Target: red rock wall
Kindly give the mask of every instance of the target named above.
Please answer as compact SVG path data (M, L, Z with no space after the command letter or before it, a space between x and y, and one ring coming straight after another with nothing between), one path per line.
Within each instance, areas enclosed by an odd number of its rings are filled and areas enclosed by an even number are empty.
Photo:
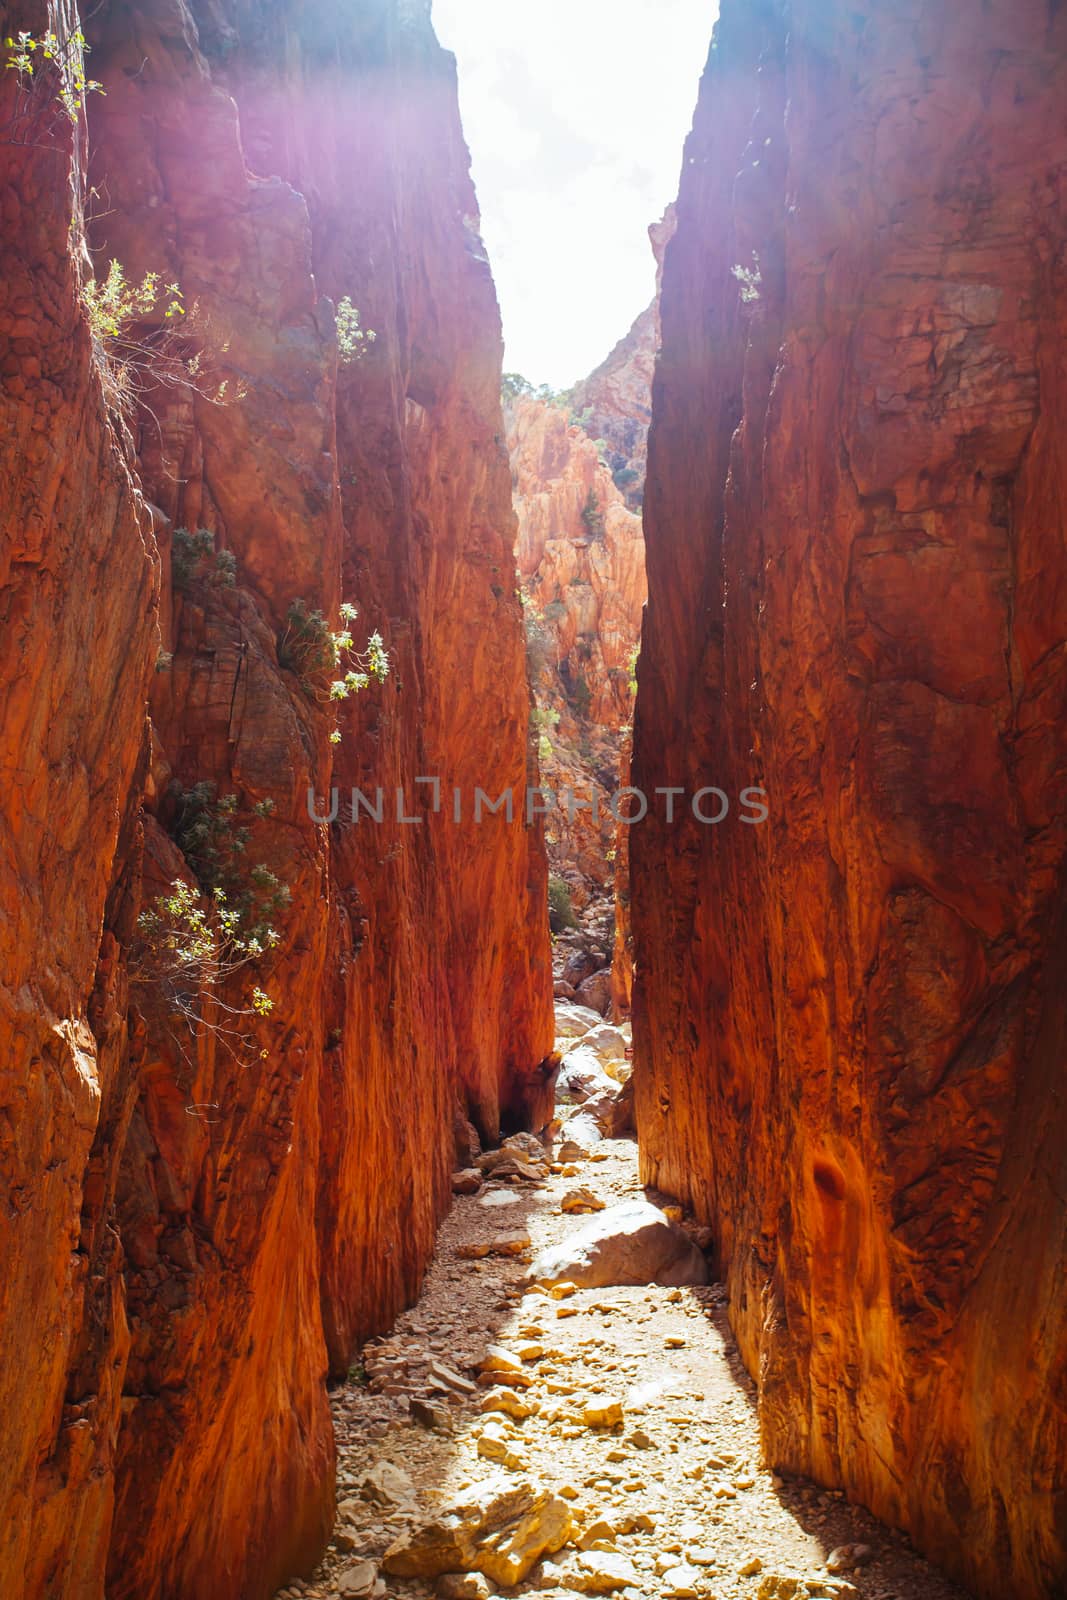
M121 1123L129 1108L115 1036L124 1032L125 980L104 915L127 833L145 727L145 699L155 644L159 573L149 516L105 416L78 296L78 267L69 229L85 186L84 153L49 89L21 94L13 72L0 79L0 461L0 974L0 1262L0 1590L11 1595L67 1594L53 1575L60 1562L100 1576L110 1518L112 1458L128 1341L121 1297L114 1292L115 1238L104 1220L115 1163L101 1130ZM44 6L0 7L0 37L49 25ZM109 1359L90 1384L83 1381L86 1347L106 1345Z
M500 325L456 112L454 72L420 10L382 0L306 13L148 4L94 15L89 142L80 166L93 260L179 280L190 312L181 348L208 350L211 379L172 389L151 373L124 430L107 418L78 301L70 136L0 147L5 228L0 343L5 381L3 743L9 778L0 807L5 856L4 1170L19 1201L0 1224L6 1271L0 1302L0 1589L23 1597L102 1596L143 1600L255 1600L317 1555L332 1517L332 1444L323 1378L415 1293L447 1195L453 1109L469 1108L484 1131L544 1113L537 1065L551 1047L551 980L540 830L470 819L470 791L526 784L528 699L511 550L514 532L499 405ZM126 991L137 911L187 868L171 839L174 779L236 793L253 860L270 865L293 895L260 978L275 1003L270 1017L241 1021L247 1046L209 1028L192 1038L143 982ZM342 597L360 605L356 636L381 628L393 671L341 711L342 744L278 655L294 598L333 613ZM208 527L237 564L233 587L218 583L210 560L187 585L171 583L172 527ZM305 800L353 785L386 787L390 822L315 825ZM360 363L338 370L331 300L348 294L377 338ZM418 775L441 775L445 813L429 816ZM420 823L397 823L396 784L406 788ZM450 785L465 789L465 821L451 822ZM3 16L4 33L45 21Z
M847 1488L983 1596L1052 1597L1067 1585L1063 1466L1067 1450L1063 1022L1067 563L1064 552L1067 283L1067 17L1047 5L791 4L724 3L683 168L677 235L667 254L646 508L650 594L635 721L635 781L643 786L764 783L771 811L765 826L644 825L632 838L638 1109L645 1178L685 1197L714 1228L745 1358L758 1377L767 1461Z

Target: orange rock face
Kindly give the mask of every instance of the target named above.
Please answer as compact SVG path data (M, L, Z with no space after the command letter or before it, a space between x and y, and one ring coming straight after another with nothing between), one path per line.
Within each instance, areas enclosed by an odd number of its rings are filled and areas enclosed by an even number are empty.
M116 1239L107 1219L117 1159L109 1143L129 1111L122 1066L126 988L114 936L102 931L117 864L128 843L145 722L145 700L157 633L158 565L148 516L104 413L93 369L69 235L71 193L84 185L83 155L48 96L19 98L13 72L0 81L3 228L0 237L0 609L0 773L0 1184L0 1591L12 1595L66 1594L56 1568L101 1574L111 1514L111 1469L128 1340L121 1294L115 1288ZM16 19L0 14L0 33L48 25L29 8ZM93 1344L107 1348L107 1364L94 1371L86 1351Z
M582 429L568 424L568 412L537 400L520 400L511 410L508 440L514 480L514 500L519 529L517 560L520 576L533 604L552 630L558 670L569 683L586 685L581 697L584 714L602 726L617 727L628 721L632 710L629 678L632 653L639 636L646 588L641 518L628 511L607 467L601 463L595 443Z
M667 252L646 506L650 594L635 721L635 783L723 787L736 803L724 824L648 822L632 836L637 1110L646 1179L687 1198L713 1227L745 1357L758 1378L767 1461L847 1488L983 1596L1041 1600L1064 1593L1067 1340L1063 930L1067 564L1064 557L1067 253L1067 17L1035 3L969 9L793 3L784 10L724 3L683 171L676 238ZM767 788L770 820L742 826L735 799L747 783Z
M46 100L26 144L0 144L5 219L0 314L5 466L0 554L4 890L1 1099L5 1180L15 1198L0 1221L0 1588L7 1595L121 1600L258 1600L318 1555L333 1516L332 1441L323 1380L415 1293L449 1194L453 1113L469 1112L484 1133L548 1117L539 1065L552 1046L551 977L541 830L471 814L473 791L526 787L529 700L512 554L514 523L499 401L501 331L456 109L454 70L421 13L389 0L318 12L315 37L280 18L265 39L240 8L189 9L146 2L135 11L92 18L92 71L108 92L89 101L88 165ZM254 969L274 1009L248 1015L246 973L224 988L229 1013L193 996L204 1022L194 1029L145 961L137 919L177 877L194 886L204 851L181 832L184 799L199 784L234 800L210 846L248 831L244 861L287 886L277 944ZM188 313L179 352L204 351L203 377L173 386L150 360L123 427L108 415L78 298L78 197L92 186L109 197L88 225L93 261L179 281ZM390 655L390 677L333 709L293 660L292 605L299 599L334 622L342 599L357 602L356 643L378 628ZM334 309L347 296L376 339L339 366ZM173 529L210 529L214 548L188 567ZM381 800L382 823L350 818L351 787ZM3 30L46 25L22 14Z
M554 796L569 791L588 804L595 793L598 810L553 808L547 822L548 855L555 874L569 872L576 902L584 908L589 892L610 887L616 828L608 804L617 786L622 730L632 718L632 658L639 639L645 594L644 545L640 518L628 510L594 442L583 429L569 424L569 412L538 400L521 400L508 410L508 436L518 527L517 563L525 598L530 667L537 702L536 721L543 781Z

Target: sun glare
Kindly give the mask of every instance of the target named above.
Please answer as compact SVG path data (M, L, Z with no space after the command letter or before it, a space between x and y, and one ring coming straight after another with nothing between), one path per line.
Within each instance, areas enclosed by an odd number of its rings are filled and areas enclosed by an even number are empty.
M520 371L533 381L567 386L596 366L653 296L655 270L646 230L676 195L683 142L689 128L717 9L714 0L545 0L529 6L510 0L433 0L433 21L440 41L457 54L461 106L488 247L503 313L507 369Z

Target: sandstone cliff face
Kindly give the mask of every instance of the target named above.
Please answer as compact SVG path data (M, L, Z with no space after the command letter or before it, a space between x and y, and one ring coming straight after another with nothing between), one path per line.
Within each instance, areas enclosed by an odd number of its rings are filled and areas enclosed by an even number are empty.
M847 1488L985 1596L1052 1597L1067 1585L1063 1483L1067 1326L1063 1096L1065 638L1064 481L1067 17L1041 4L946 8L726 1L705 77L665 269L646 508L650 594L635 719L635 783L722 786L735 802L723 825L646 823L632 837L638 1119L646 1178L687 1198L714 1227L738 1333L759 1388L767 1460ZM736 796L747 783L766 785L771 820L741 826Z
M610 929L604 934L605 907L594 903L612 889L618 828L609 805L619 783L621 747L632 715L632 659L639 640L646 587L641 519L630 511L588 432L569 423L569 411L527 398L508 408L508 437L518 529L517 564L525 601L531 678L536 698L535 724L543 782L554 797L569 791L586 804L550 810L545 829L552 872L569 883L573 902L606 947L604 966L613 941Z
M600 725L617 728L628 721L631 713L630 672L632 652L639 637L646 587L641 519L629 511L587 432L568 423L568 412L536 400L520 400L511 411L508 440L514 481L514 504L518 519L517 563L520 577L536 609L553 631L557 669L572 686L585 685L577 694L584 714Z
M3 731L4 951L4 1173L17 1200L0 1223L3 1250L0 1588L27 1598L104 1594L148 1600L254 1600L318 1554L332 1518L332 1445L323 1380L414 1294L447 1198L453 1113L468 1110L485 1133L545 1114L538 1064L551 1047L551 972L544 919L545 869L540 831L470 816L472 789L526 785L528 700L511 550L514 528L499 406L499 321L456 109L453 62L435 44L426 8L380 0L310 12L149 1L91 18L92 70L108 94L90 98L88 150L73 148L68 124L39 110L47 138L0 145L5 221L0 338L5 384ZM257 970L274 1010L190 1031L139 961L138 912L197 865L177 849L184 797L199 784L236 799L219 826L248 833L247 858L288 887L277 944ZM108 415L78 298L80 197L93 186L87 238L98 271L114 256L133 280L152 269L180 282L190 316L177 340L182 356L204 351L204 377L172 387L150 363L125 428ZM332 717L293 666L290 612L296 599L334 619L342 599L358 603L357 640L380 628L392 671ZM339 368L333 306L347 295L377 338L360 360ZM189 569L172 561L174 528L210 529L215 549ZM350 786L384 791L381 826L348 817ZM333 824L308 815L309 787L327 816L332 786L342 791ZM3 16L4 32L47 26L42 15ZM465 794L463 820L453 822L452 785ZM242 975L226 996L244 1012Z
M13 1595L67 1594L61 1584L47 1588L62 1539L65 1560L100 1576L110 1516L110 1471L128 1338L121 1297L112 1290L115 1233L105 1220L116 1164L100 1131L121 1124L125 1110L120 1056L127 991L114 935L102 931L118 858L128 841L130 801L145 729L145 695L155 649L158 566L149 517L100 402L69 233L71 198L84 192L83 152L53 101L20 97L13 73L0 84L3 229L0 241L0 453L0 683L0 893L0 1027L4 1043L0 1082L0 1257L4 1264L0 1293L0 1588ZM43 6L13 15L0 7L0 33L47 27ZM88 1343L107 1347L107 1363L89 1389L78 1377Z

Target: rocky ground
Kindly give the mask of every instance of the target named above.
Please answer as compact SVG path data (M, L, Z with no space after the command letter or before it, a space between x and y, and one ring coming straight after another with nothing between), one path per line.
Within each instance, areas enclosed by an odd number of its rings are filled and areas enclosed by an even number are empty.
M457 1180L458 1192L418 1305L370 1347L333 1399L339 1450L337 1527L331 1549L311 1581L290 1584L280 1598L485 1596L503 1593L542 1596L561 1590L655 1600L777 1600L816 1595L882 1600L951 1600L961 1594L917 1557L904 1539L808 1481L783 1481L760 1466L754 1391L730 1335L725 1292L716 1284L574 1287L562 1270L548 1272L546 1250L563 1245L580 1264L572 1244L594 1228L611 1236L615 1206L651 1198L674 1228L653 1220L679 1262L660 1276L703 1277L705 1263L692 1244L707 1242L662 1195L645 1195L638 1181L636 1147L629 1139L598 1139L588 1105L604 1106L603 1081L582 1083L591 1045L574 1071L563 1065L564 1122L546 1156L525 1135ZM608 1081L625 1080L627 1069L600 1025ZM573 1034L584 1021L572 1008L560 1007ZM627 1261L648 1241L624 1241Z

